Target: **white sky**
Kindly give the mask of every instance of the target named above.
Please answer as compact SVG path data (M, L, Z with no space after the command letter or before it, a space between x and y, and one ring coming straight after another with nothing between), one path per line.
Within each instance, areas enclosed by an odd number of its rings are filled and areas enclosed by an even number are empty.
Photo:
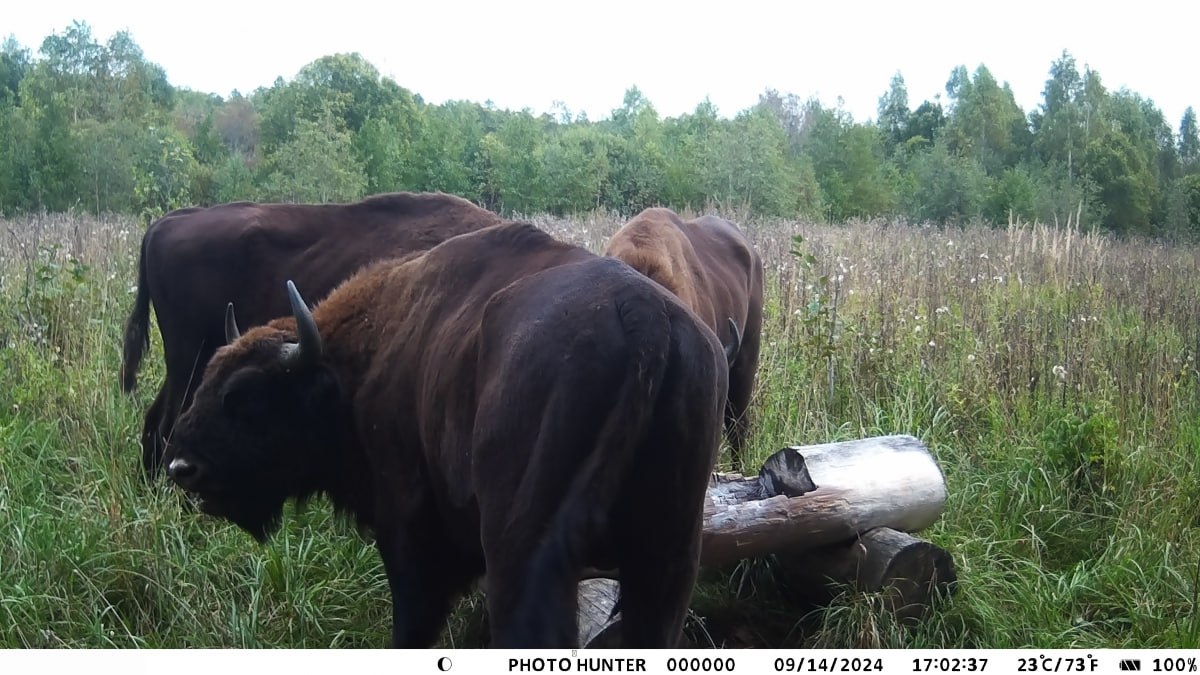
M839 94L856 121L876 117L877 102L897 69L905 76L911 107L942 93L952 67L986 65L1000 82L1008 81L1026 113L1038 105L1051 62L1068 48L1080 66L1091 64L1111 92L1124 85L1157 103L1174 129L1187 105L1200 106L1196 55L1200 2L1147 0L1119 5L1051 0L1011 0L984 3L914 0L659 2L651 0L604 0L584 4L555 0L437 0L377 2L346 0L318 4L217 0L186 2L114 0L7 0L0 23L0 38L11 34L36 53L46 35L63 32L73 19L87 21L100 42L121 28L129 30L149 60L163 65L172 84L226 96L235 88L246 94L280 76L290 80L304 64L326 54L357 51L395 81L435 104L448 99L491 100L500 108L547 111L555 99L598 120L620 105L625 88L636 83L663 117L689 112L707 95L726 117L750 106L767 87L835 104Z

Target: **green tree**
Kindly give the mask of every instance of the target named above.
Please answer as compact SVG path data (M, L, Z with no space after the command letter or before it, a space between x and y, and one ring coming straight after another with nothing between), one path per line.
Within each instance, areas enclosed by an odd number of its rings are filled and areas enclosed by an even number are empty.
M759 213L774 215L793 215L799 210L798 176L789 165L785 154L786 136L775 117L760 106L743 112L736 117L725 140L727 145L723 153L724 161L719 164L723 170L723 180L726 190L722 201L729 202L737 200Z
M257 191L255 185L253 173L239 154L229 155L213 172L213 202L222 203L253 200Z
M663 183L663 201L679 208L688 207L699 209L711 198L728 199L721 186L725 183L725 176L721 175L724 148L728 147L727 128L718 117L716 107L706 98L693 112L664 122L664 147L665 161Z
M146 142L147 129L129 120L118 120L107 122L89 119L75 125L73 133L78 149L80 179L77 189L80 200L92 213L127 212L133 210L134 185L134 155Z
M258 144L258 113L251 101L235 90L215 114L215 127L228 151L243 156L251 156L256 152Z
M1200 133L1198 133L1196 114L1190 105L1185 111L1180 122L1178 137L1178 155L1185 171L1192 172L1196 171L1200 162Z
M891 212L896 205L891 166L884 160L883 138L876 126L856 124L849 115L840 109L826 109L815 100L809 102L806 111L804 151L809 157L823 196L828 218L836 221L855 216L881 215Z
M409 96L400 96L373 113L364 123L355 137L356 155L362 163L368 179L368 191L372 193L386 192L413 188L421 181L417 173L416 145L418 137L422 132L422 112L416 100Z
M9 100L14 105L19 103L20 82L32 68L30 51L19 44L13 36L8 36L0 47L0 101Z
M1167 225L1168 232L1175 233L1186 233L1193 237L1200 236L1200 173L1193 173L1177 179L1171 186L1168 206Z
M805 113L806 103L794 94L789 93L785 96L773 89L768 89L765 93L760 95L756 108L764 108L775 117L787 138L787 153L790 158L794 159L798 157L801 151L805 130L806 118Z
M554 213L562 215L590 210L600 206L609 176L609 145L612 136L597 129L595 125L575 123L564 128L546 144L544 154L547 207Z
M948 149L957 154L975 159L988 173L995 174L1020 162L1031 142L1024 112L1017 103L1008 84L999 85L985 66L980 65L970 78L965 67L959 66L952 73L946 87L951 102L950 115L944 131Z
M35 159L33 155L33 131L32 124L8 98L0 98L0 139L4 139L4 149L0 154L0 212L9 215L35 208L33 178L35 174Z
M1115 130L1108 130L1089 143L1084 155L1083 170L1097 186L1099 197L1108 212L1103 222L1105 227L1117 233L1146 232L1149 228L1152 205L1152 196L1156 189L1144 156L1127 135Z
M908 139L910 111L908 107L908 94L903 76L898 71L892 78L888 91L879 99L877 125L883 135L885 147L890 156L898 146L903 145Z
M78 147L70 129L69 105L66 101L66 95L40 91L36 97L30 95L36 84L34 76L22 81L20 114L28 122L28 179L29 195L27 202L30 207L50 211L64 211L76 203L76 188L80 181Z
M988 192L983 212L984 218L993 223L1006 223L1010 217L1027 222L1037 219L1037 201L1038 185L1034 177L1024 165L1006 169L988 185ZM979 187L977 182L969 187ZM970 181L978 180L972 177Z
M87 119L110 121L123 118L138 119L148 116L160 118L171 110L175 93L161 67L146 60L141 49L126 30L115 33L105 45L94 40L89 24L74 21L61 35L51 35L43 41L40 51L43 57L34 70L40 75L37 94L43 99L51 92L62 94L72 124Z
M367 190L371 193L390 192L400 190L408 185L413 170L412 143L411 137L400 132L389 118L381 116L369 119L354 137L355 153L361 160L367 180Z
M1065 49L1059 58L1051 64L1050 77L1045 83L1040 111L1034 111L1030 117L1035 136L1035 147L1044 162L1059 162L1065 167L1069 178L1074 176L1075 166L1082 154L1082 150L1086 143L1080 102L1083 83L1074 58Z
M539 120L533 117L528 110L508 115L495 135L501 151L493 160L499 174L499 196L501 210L512 213L532 214L546 209L544 165L544 142L545 132L539 127Z
M906 147L911 150L922 147L929 148L937 139L946 123L946 117L940 102L925 101L908 117L906 129L904 133Z
M354 156L352 137L342 125L339 117L331 109L324 111L316 120L298 119L294 137L280 146L267 160L267 178L265 182L265 196L271 200L287 202L342 202L355 200L363 196L367 183L363 169Z
M913 159L910 168L913 178L908 184L912 191L905 195L904 207L909 216L919 221L930 221L943 224L950 223L959 223L982 214L988 192L988 178L982 166L974 158L962 156L950 150L947 142L936 142L930 151L921 153Z
M177 130L167 127L149 127L133 164L133 208L145 221L153 220L172 210L192 204L191 187L197 164L187 139Z
M631 214L661 202L665 180L667 162L663 127L657 112L636 87L631 87L625 94L623 106L613 112L609 127L615 136L607 147L609 154L610 180L605 189L604 203L608 208L623 213Z
M260 139L267 153L287 141L301 119L316 120L327 110L339 119L341 126L353 134L359 132L367 120L381 115L384 108L398 101L414 104L412 95L388 78L382 78L376 68L357 53L343 53L321 57L303 67L290 83L278 78L271 88L255 93L260 115Z
M478 175L476 164L484 134L483 111L477 104L464 101L449 101L437 106L428 106L423 109L421 131L416 137L413 148L415 188L423 190L438 190L462 196L473 201L480 201L479 186L482 181Z

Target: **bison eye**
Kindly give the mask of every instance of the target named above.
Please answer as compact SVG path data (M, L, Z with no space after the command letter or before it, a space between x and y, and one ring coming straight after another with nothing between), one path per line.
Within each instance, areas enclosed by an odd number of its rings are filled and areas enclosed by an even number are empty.
M232 376L221 390L223 410L232 417L239 420L247 420L261 417L267 413L271 398L268 392L269 387L265 374L260 371L241 371Z

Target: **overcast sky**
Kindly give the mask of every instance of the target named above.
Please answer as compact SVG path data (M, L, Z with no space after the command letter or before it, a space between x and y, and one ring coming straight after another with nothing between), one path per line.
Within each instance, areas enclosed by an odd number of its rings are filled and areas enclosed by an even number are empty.
M626 87L637 84L663 117L689 112L707 95L726 117L752 105L767 87L834 105L839 95L856 121L875 117L878 99L897 70L906 78L911 107L942 93L952 67L985 64L999 81L1008 81L1026 113L1038 105L1051 62L1065 49L1098 71L1110 92L1124 85L1156 102L1174 129L1187 105L1200 105L1196 52L1200 14L1197 3L1153 0L1117 4L1015 0L987 3L924 1L799 1L725 0L719 3L610 0L585 4L553 0L435 0L380 2L341 0L320 3L211 0L203 2L136 2L128 0L14 0L4 9L0 36L11 34L36 53L44 37L64 30L74 18L88 22L101 42L117 30L128 29L148 59L163 66L172 84L223 95L270 85L278 75L290 80L304 64L326 54L357 51L395 81L435 104L448 99L491 100L499 107L547 112L555 99L598 120L620 105Z

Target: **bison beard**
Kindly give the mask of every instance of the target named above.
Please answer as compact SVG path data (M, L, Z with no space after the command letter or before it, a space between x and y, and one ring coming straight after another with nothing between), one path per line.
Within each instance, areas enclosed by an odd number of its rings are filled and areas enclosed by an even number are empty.
M294 279L317 301L365 264L380 259L427 250L451 237L506 221L496 215L455 196L436 193L394 193L374 196L357 203L311 205L236 203L174 211L152 224L143 236L139 261L136 299L125 328L121 381L123 391L133 392L141 359L149 344L149 316L152 303L163 342L166 371L162 386L145 416L142 435L142 464L147 479L158 471L166 442L170 438L178 415L188 407L211 355L223 344L222 313L229 302L235 303L245 327L261 325L289 311L280 289L286 279Z
M728 379L721 341L672 296L622 263L558 242L530 225L504 225L455 238L410 260L379 263L355 275L311 313L291 287L293 315L239 335L230 314L232 344L217 352L164 457L172 480L203 498L209 512L228 518L262 540L277 526L282 503L323 493L374 533L393 595L393 645L399 647L427 647L436 640L455 596L486 574L492 647L570 647L576 642L576 584L586 566L620 570L624 647L672 647L678 642L697 570L703 497L718 445ZM661 496L655 519L645 518L631 505L644 493Z

